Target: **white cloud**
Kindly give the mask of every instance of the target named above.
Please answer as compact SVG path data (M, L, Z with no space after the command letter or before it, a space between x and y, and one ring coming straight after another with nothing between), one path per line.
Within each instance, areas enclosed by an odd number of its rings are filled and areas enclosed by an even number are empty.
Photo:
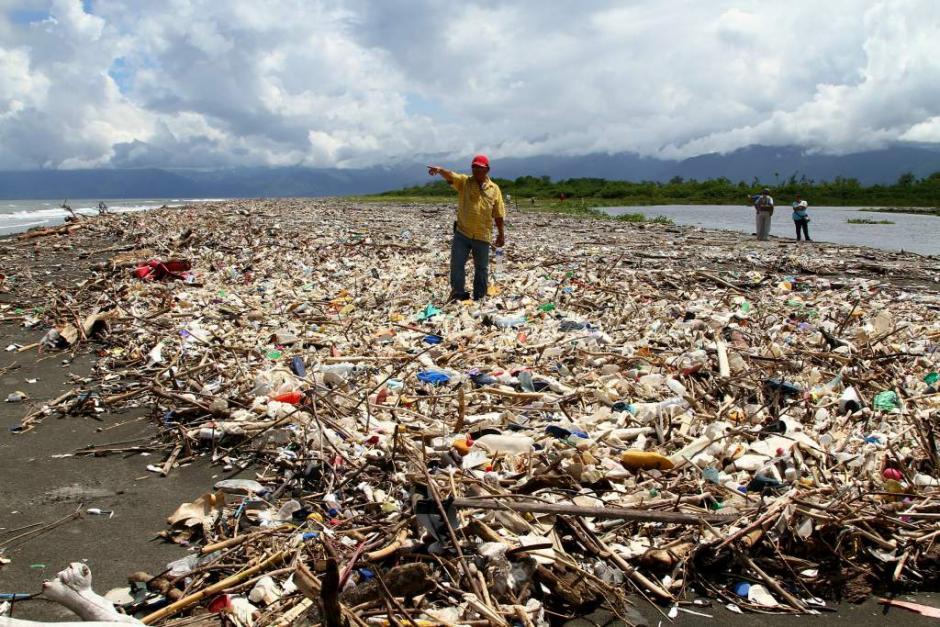
M171 0L155 3L109 0L0 1L0 168L38 167L299 165L353 167L429 155L461 157L484 149L496 157L629 151L676 158L752 144L797 144L823 152L848 152L908 141L940 143L940 43L940 5L933 0L797 0L787 3L675 0L614 0L447 3L437 0L377 3L366 0Z

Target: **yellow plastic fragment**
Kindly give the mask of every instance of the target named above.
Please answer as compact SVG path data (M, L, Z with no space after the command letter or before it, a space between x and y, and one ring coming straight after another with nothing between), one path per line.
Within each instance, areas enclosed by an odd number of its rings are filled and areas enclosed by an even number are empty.
M662 470L667 470L674 467L673 462L668 458L656 452L651 452L635 450L629 450L623 452L621 456L621 462L624 467L631 470L649 470L653 469Z

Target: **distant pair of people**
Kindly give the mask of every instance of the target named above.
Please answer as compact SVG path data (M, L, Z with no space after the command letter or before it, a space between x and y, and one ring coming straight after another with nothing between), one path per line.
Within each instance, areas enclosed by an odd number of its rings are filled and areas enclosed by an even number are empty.
M750 197L756 212L756 229L757 239L761 241L768 241L772 217L774 209L774 201L768 188L763 188L760 194ZM806 241L811 241L808 231L809 216L807 215L808 203L797 194L796 199L792 204L793 209L792 218L795 224L797 241L801 241L801 235L805 237Z

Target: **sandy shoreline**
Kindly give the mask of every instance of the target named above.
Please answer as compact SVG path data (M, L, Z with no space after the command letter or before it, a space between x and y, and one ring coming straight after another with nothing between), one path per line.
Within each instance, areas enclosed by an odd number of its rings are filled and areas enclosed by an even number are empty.
M317 326L326 335L351 332L341 355L364 354L371 348L361 340L381 329L362 328L369 316L357 319L354 310L392 311L406 318L415 315L414 305L441 304L447 292L447 255L452 206L354 206L342 201L244 201L94 219L70 236L51 236L30 241L0 238L0 268L11 291L0 294L3 345L36 343L74 304L63 295L92 289L116 271L100 265L131 248L164 259L179 256L195 258L194 286L221 281L243 297L262 288L257 307L263 307L267 332L299 321ZM87 515L9 553L12 562L0 568L0 592L36 592L39 582L75 560L89 559L99 593L120 585L132 570L158 571L165 562L187 555L184 547L149 540L165 528L164 519L176 506L205 492L214 477L229 476L199 455L164 479L145 470L148 464L161 464L173 445L160 439L149 400L96 415L46 416L25 434L11 433L25 413L69 389L96 389L104 396L134 389L127 379L105 380L106 373L139 369L150 347L87 342L74 351L8 352L0 353L1 395L23 389L31 400L1 405L0 474L7 479L0 486L0 532L58 518L73 512L79 503L116 512L113 518ZM560 295L558 304L587 318L616 307L648 306L663 298L686 303L717 289L730 298L755 293L791 277L829 280L838 287L863 279L874 288L915 294L911 306L936 325L938 259L924 256L826 244L802 246L786 241L756 242L740 234L660 225L640 225L539 214L516 214L508 220L506 256L496 261L495 282L503 292L487 305L493 315L536 303L513 300L514 286L541 274L583 273L585 286L622 271L638 272L644 296L584 288ZM185 283L131 285L114 297L143 324L153 312L150 289L163 292L175 329L200 316L199 304L187 301ZM348 298L335 311L327 305L338 296L303 278L320 272L350 279ZM152 449L150 457L116 453L100 457L56 457L88 445L117 448L138 444ZM21 617L63 618L64 613L45 604L29 603L16 612ZM247 359L264 360L271 346L232 344ZM313 343L309 354L325 361L334 344L324 339ZM247 254L243 246L253 243L274 258ZM412 271L407 265L412 258L436 261ZM298 312L298 303L323 305L313 312ZM866 618L850 608L842 613L856 622ZM748 273L762 275L755 287L747 287ZM281 282L292 282L294 291L277 289ZM905 614L897 619L915 623L919 618ZM31 316L37 321L30 329L21 327Z

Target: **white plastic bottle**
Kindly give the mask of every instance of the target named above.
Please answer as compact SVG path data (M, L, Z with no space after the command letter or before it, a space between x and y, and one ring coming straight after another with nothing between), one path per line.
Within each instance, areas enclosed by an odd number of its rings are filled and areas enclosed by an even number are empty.
M528 436L515 434L487 434L475 440L473 446L475 448L479 448L491 454L518 454L529 453L534 450L534 439Z

